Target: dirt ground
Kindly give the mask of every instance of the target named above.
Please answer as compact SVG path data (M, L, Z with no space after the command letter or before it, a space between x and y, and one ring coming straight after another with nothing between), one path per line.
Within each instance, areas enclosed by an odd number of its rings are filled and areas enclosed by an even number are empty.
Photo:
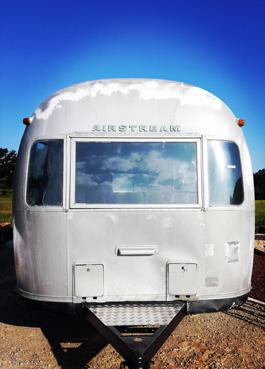
M30 369L83 369L87 368L100 369L117 369L122 359L113 348L104 341L94 329L87 324L85 320L28 308L21 300L15 291L16 283L14 269L12 247L0 247L0 368L9 369L25 368ZM265 369L265 306L249 300L243 307L224 313L201 314L185 317L154 358L153 369L163 368L216 369ZM265 254L255 254L252 297L256 299L265 300Z

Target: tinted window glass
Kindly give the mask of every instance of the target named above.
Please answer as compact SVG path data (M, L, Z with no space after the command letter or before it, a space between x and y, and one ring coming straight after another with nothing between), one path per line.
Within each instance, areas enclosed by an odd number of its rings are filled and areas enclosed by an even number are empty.
M243 199L243 189L242 172L238 147L234 142L212 140L208 142L209 168L209 181L210 201L210 205L237 205L242 203Z
M32 147L30 156L27 193L27 202L31 205L62 205L63 172L63 140L49 140L45 141L37 141Z
M167 143L143 142L111 142L107 143L99 142L76 142L76 170L75 203L138 204L198 204L196 154L196 143L165 142Z

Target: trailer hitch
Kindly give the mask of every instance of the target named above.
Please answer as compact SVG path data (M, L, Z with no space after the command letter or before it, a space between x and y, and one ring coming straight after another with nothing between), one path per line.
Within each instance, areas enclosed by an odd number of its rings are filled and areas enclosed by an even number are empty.
M118 352L125 360L120 364L120 369L149 369L153 363L152 358L160 348L185 315L186 311L186 302L165 302L161 303L153 302L144 303L104 304L85 304L86 318L95 328Z

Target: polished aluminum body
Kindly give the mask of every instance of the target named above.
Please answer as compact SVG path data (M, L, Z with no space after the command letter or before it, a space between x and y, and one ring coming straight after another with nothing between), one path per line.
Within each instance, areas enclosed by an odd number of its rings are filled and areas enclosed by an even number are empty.
M116 79L88 82L70 87L56 93L35 111L32 123L26 128L19 151L14 201L14 235L15 257L18 291L24 296L33 300L78 303L84 301L100 302L194 300L224 299L244 295L250 291L253 256L254 210L253 178L250 159L242 128L238 127L236 118L222 101L205 90L178 82L140 79ZM197 147L198 185L198 203L194 205L154 204L96 204L92 205L74 203L75 142L113 142L195 142ZM63 206L29 206L26 201L28 166L31 148L36 140L64 139ZM224 140L235 143L239 149L243 175L244 201L239 205L209 206L209 173L207 143L210 139Z

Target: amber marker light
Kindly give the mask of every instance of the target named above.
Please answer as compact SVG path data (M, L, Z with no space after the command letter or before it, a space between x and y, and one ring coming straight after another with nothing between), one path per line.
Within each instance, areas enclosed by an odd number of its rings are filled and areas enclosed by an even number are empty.
M239 127L243 127L245 124L245 120L241 118L237 120L237 123Z
M26 124L24 125L29 126L31 123L33 119L32 117L26 117L24 118L23 119L23 124Z

